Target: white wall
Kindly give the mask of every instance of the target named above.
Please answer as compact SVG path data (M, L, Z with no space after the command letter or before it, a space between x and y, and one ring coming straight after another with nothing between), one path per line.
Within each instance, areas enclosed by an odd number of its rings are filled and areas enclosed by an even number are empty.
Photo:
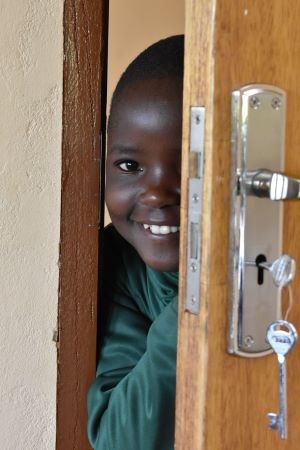
M58 258L60 215L62 72L63 52L63 0L2 0L0 4L0 232L0 307L0 450L53 450L55 446L56 386L56 349L52 336L57 323Z

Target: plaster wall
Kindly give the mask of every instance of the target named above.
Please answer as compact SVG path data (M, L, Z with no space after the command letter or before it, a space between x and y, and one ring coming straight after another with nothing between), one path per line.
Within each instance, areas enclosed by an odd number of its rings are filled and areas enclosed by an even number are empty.
M0 3L0 211L0 299L1 303L0 326L0 437L2 450L53 450L55 446L56 390L56 348L52 338L57 320L59 236L60 218L61 138L63 39L63 0L5 0Z

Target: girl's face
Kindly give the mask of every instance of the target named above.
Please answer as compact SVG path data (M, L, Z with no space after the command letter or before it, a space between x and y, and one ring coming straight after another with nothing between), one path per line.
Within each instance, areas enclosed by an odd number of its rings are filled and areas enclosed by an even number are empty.
M158 271L177 271L179 263L180 187L182 120L182 81L176 78L140 81L129 84L122 92L114 109L108 136L106 199L112 222L117 230L136 250L147 265Z

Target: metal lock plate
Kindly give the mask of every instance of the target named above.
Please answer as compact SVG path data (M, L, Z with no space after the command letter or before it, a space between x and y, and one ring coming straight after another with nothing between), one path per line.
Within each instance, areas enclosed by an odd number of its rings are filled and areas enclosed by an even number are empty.
M189 170L188 187L189 191L188 202L188 235L187 258L187 269L186 273L187 279L185 309L193 314L198 314L200 306L200 272L201 250L201 228L202 206L203 177L204 157L204 142L205 108L199 106L195 107L191 107L190 116L190 134L189 157Z
M273 262L282 252L282 225L283 209L282 202L276 202L249 194L249 176L259 169L283 171L286 98L284 91L274 86L254 84L242 87L232 93L232 128L231 132L232 158L231 212L230 253L229 257L230 265L229 295L230 311L230 327L228 347L229 352L238 355L252 357L262 356L273 351L266 339L266 330L270 323L280 318L280 289L274 285L271 274L258 266L259 262Z

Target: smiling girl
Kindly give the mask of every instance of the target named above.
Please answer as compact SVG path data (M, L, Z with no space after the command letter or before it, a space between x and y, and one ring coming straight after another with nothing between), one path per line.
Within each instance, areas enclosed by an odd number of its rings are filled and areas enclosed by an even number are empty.
M89 391L88 403L89 415L88 431L91 444L95 450L174 450L175 381L176 377L177 305L179 252L180 182L182 121L183 62L183 36L174 36L150 46L132 62L122 76L113 95L108 127L108 138L106 200L112 223L104 232L104 257L105 265L102 280L103 287L97 376Z

